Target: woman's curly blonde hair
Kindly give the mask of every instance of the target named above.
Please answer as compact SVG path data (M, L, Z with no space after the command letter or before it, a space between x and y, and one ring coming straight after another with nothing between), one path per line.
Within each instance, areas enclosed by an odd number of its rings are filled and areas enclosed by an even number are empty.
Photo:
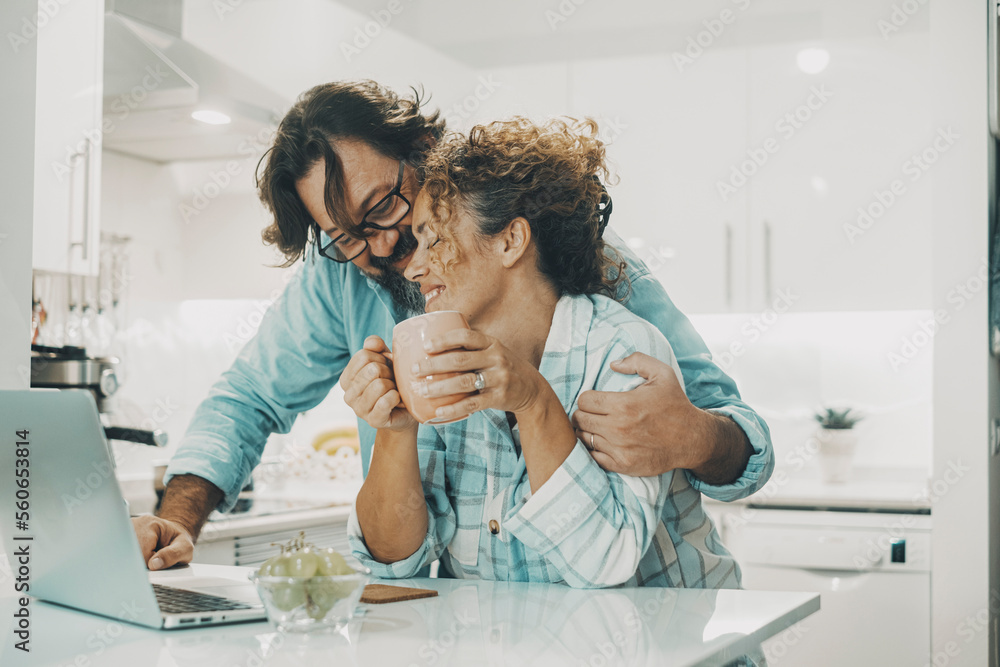
M601 181L609 176L605 160L605 145L599 138L595 120L553 119L540 126L521 116L474 127L467 136L449 135L430 150L420 171L423 191L429 196L435 231L446 240L453 240L446 224L458 206L464 207L478 221L480 238L489 238L502 232L514 218L522 217L528 220L537 250L539 269L560 294L601 294L614 298L624 298L620 286L625 279L624 265L618 253L601 239L610 209L610 199Z

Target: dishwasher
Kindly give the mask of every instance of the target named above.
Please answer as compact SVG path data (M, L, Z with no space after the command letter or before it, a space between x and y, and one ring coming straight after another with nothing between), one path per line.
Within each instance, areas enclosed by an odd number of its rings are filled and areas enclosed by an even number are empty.
M764 508L748 505L726 513L722 518L724 540L742 567L744 588L751 590L820 592L821 610L763 645L769 665L808 666L843 665L865 666L924 667L929 663L931 618L930 587L930 539L931 517L925 512L836 511L824 510Z

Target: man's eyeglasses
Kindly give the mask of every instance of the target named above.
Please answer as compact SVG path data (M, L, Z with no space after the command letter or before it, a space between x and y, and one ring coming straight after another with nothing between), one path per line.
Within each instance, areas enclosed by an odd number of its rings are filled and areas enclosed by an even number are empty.
M404 161L400 159L398 179L395 187L366 212L358 229L387 230L397 225L409 212L411 205L409 201L401 192L405 165ZM332 240L325 234L321 234L318 241L319 253L323 256L339 263L346 263L360 256L369 245L366 238L354 238L342 233Z

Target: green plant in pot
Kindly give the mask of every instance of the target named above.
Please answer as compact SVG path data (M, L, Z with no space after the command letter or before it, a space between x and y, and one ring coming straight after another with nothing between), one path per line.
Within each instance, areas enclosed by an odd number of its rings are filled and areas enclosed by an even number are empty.
M825 482L836 483L843 483L848 480L853 459L857 444L857 434L853 427L864 417L853 408L845 408L841 409L826 407L814 414L814 418L821 425L816 434L819 445L818 450L822 477Z

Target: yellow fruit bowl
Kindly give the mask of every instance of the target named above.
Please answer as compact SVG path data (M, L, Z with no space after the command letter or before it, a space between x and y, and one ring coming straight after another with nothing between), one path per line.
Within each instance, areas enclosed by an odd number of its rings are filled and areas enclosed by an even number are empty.
M334 632L346 625L354 615L364 588L371 575L366 569L349 574L332 576L316 575L307 578L299 577L260 576L254 572L250 576L264 605L269 620L279 631L292 632Z

